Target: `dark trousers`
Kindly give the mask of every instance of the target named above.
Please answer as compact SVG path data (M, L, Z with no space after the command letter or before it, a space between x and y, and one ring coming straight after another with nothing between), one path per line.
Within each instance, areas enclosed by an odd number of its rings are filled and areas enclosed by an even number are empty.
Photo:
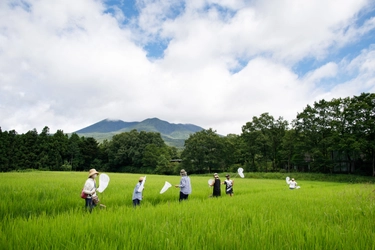
M134 207L139 206L140 206L140 200L138 199L134 199L133 201L133 205Z
M93 203L92 198L86 198L85 201L85 205L86 209L87 209L91 212L92 210L96 205Z
M189 195L187 194L185 194L181 192L180 193L179 201L186 200L187 200Z

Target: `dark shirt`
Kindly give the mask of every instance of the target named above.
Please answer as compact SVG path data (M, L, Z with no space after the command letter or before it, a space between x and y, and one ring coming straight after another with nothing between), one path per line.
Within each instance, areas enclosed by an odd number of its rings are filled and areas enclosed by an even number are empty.
M220 179L217 178L217 180L216 178L213 186L213 196L221 196L221 190L220 186L221 184Z

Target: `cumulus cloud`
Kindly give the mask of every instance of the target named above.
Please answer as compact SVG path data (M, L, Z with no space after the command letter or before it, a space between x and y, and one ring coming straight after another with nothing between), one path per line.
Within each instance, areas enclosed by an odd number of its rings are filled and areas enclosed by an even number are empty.
M0 3L0 117L2 130L14 129L21 134L36 127L39 132L46 125L52 130L62 129L66 132L72 132L106 118L137 121L155 117L174 123L190 123L217 130L219 134L240 133L243 125L253 117L268 112L276 118L281 116L290 121L308 104L321 98L342 97L357 95L363 92L374 92L375 85L373 69L375 65L374 45L368 42L358 49L358 43L375 31L375 20L368 11L374 8L370 1L363 0L323 1L273 0L263 1L193 0L184 2L176 0L138 0L135 7L138 14L129 18L120 10L125 2L110 6L110 12L105 1L88 0L74 1L7 0ZM151 43L162 43L166 46L161 57L149 59L147 45ZM301 73L295 71L306 60L312 61ZM352 49L353 57L347 57L342 51Z
M331 62L330 62L326 64L317 69L312 72L308 72L304 78L306 79L303 79L307 82L314 83L319 82L321 79L326 78L334 77L337 73L337 66L335 63Z

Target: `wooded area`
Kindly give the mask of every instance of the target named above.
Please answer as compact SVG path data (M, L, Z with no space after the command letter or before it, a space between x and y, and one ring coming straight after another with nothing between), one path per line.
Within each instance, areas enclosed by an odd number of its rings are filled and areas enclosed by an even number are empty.
M272 115L265 113L253 118L242 127L242 133L238 135L231 134L224 137L218 135L213 129L203 130L193 134L186 140L184 149L180 152L176 148L167 146L164 142L159 133L133 130L129 132L118 134L100 144L92 137L81 137L74 133L69 136L60 130L51 136L48 126L39 134L35 129L19 135L16 131L0 131L0 171L4 172L9 171L30 169L68 171L82 171L94 168L102 171L174 174L181 168L185 168L190 173L207 173L215 171L233 171L242 166L246 171L281 172L295 171L329 173L354 173L364 175L374 175L375 167L375 93L363 93L358 96L315 102L313 106L308 105L290 123L281 117L275 119ZM181 164L171 159L182 159Z

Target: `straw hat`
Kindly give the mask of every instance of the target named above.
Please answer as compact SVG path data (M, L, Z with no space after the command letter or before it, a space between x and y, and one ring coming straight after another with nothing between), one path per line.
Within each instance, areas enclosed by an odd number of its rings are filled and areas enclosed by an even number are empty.
M92 175L96 174L99 174L99 172L98 172L94 169L90 169L89 172L89 177L88 175L89 179Z
M144 179L144 177L140 177L139 180L139 182L142 182Z

